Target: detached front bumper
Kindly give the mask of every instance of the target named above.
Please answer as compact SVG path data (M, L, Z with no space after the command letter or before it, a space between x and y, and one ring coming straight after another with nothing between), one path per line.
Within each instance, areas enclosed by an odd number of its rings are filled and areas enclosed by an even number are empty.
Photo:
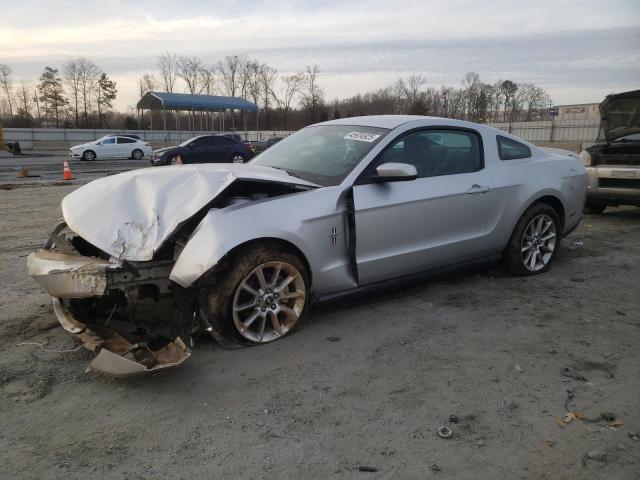
M120 286L134 275L123 269L121 265L97 258L42 249L28 255L27 264L28 272L52 297L54 312L62 327L68 332L79 338L86 348L96 353L96 358L88 365L92 370L108 376L120 378L145 374L180 365L192 354L181 338L177 337L160 348L152 350L145 342L133 343L108 326L109 319L104 324L91 327L79 319L68 306L66 299L78 299L103 298L109 295L111 288Z
M622 166L608 165L587 166L589 181L587 196L588 200L592 202L608 205L633 205L640 206L640 167L627 165Z

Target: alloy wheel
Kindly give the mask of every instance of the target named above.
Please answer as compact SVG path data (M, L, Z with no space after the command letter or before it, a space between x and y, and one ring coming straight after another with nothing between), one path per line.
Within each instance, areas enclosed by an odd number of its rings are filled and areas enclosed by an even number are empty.
M237 154L232 157L232 162L235 163L244 163L244 157L241 155Z
M235 327L241 336L254 343L265 343L273 341L283 336L296 326L304 309L306 297L306 290L303 278L296 268L288 263L281 261L271 261L262 264L253 269L240 283L236 289L232 306L232 311Z
M555 223L548 215L542 214L535 217L530 221L525 230L521 242L521 257L523 264L527 270L534 272L542 269L551 261L556 247L557 235Z

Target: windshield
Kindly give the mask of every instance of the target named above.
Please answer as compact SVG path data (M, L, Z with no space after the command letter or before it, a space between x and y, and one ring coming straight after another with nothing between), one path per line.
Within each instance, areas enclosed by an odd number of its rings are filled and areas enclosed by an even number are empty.
M305 128L278 142L257 156L251 163L283 170L293 176L325 186L338 185L362 159L389 131L388 129L360 126L332 125L319 125Z
M201 137L193 137L183 142L178 145L180 147L185 147L189 145L191 143Z

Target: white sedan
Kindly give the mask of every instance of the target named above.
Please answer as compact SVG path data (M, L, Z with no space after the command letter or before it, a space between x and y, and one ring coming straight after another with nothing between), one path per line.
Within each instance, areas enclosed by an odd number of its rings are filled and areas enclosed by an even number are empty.
M139 139L123 136L105 136L95 141L75 146L70 148L70 157L88 161L92 161L97 159L116 158L128 158L140 160L147 156L151 157L152 149L150 144Z

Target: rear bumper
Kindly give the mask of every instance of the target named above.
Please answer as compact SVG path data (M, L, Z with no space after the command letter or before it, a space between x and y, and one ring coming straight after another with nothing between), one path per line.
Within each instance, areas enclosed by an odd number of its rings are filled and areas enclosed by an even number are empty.
M597 203L612 205L640 205L640 166L632 166L598 165L587 168L589 179L587 195L588 200Z

